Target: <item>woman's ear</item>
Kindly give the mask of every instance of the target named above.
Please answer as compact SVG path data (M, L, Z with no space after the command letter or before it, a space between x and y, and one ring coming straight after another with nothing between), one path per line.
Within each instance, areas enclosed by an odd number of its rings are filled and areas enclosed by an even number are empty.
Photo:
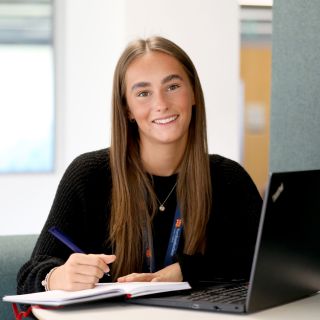
M133 123L134 121L135 123L135 120L131 112L127 106L127 116L129 121Z

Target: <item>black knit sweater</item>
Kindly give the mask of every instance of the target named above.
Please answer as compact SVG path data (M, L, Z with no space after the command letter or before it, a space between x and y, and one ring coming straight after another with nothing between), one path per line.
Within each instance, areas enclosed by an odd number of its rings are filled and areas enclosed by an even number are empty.
M43 291L42 281L51 268L63 264L68 258L72 252L52 236L48 231L51 226L55 226L71 237L77 245L87 253L99 253L112 254L110 244L106 241L108 234L108 225L110 214L111 188L112 184L108 148L98 151L87 153L76 158L67 169L59 185L50 213L33 251L31 258L21 268L17 277L17 293L26 293ZM193 256L183 254L183 236L180 242L176 259L180 264L184 280L194 282L219 278L248 278L251 266L261 207L261 198L254 184L249 176L241 166L235 162L218 155L210 155L210 166L213 198L211 215L207 228L207 242L205 255L197 254ZM156 269L162 268L170 234L176 202L176 196L174 191L165 203L166 210L157 214L153 221L154 250ZM160 202L164 200L174 185L178 175L167 177L153 176L155 191Z

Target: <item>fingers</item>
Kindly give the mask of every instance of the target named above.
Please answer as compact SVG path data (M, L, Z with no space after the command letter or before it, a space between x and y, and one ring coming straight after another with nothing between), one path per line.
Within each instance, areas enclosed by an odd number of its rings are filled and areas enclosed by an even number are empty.
M116 280L119 282L148 282L152 281L152 279L156 277L156 275L152 273L133 273L122 277L120 277Z
M181 270L179 263L175 263L173 264L168 266L158 271L154 274L154 278L150 281L157 282L179 282L183 280L183 278Z
M97 256L101 259L102 259L106 266L106 269L104 269L104 272L109 272L110 270L109 266L107 265L112 263L116 260L116 256L114 255L108 255L102 254Z
M183 278L181 270L179 263L175 263L173 264L168 266L154 273L132 273L128 275L121 277L120 277L116 280L119 282L179 282L183 280Z
M71 255L64 265L60 267L60 270L54 273L52 284L49 289L61 289L70 291L87 289L95 286L104 275L105 273L110 271L108 264L113 262L116 258L114 255L94 254L84 254L76 253Z
M89 254L90 255L76 253L71 255L70 256L67 262L68 266L72 269L72 268L76 268L76 272L79 273L85 273L89 272L90 275L92 273L89 271L86 272L83 270L92 269L96 270L96 272L100 271L103 272L106 267L106 266L102 259L100 259L97 255Z

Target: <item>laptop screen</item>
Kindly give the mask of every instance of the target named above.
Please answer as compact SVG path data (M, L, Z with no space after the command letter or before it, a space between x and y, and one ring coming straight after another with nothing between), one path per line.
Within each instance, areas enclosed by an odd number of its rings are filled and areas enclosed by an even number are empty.
M250 281L247 304L247 310L254 311L295 300L309 295L316 292L320 289L320 189L320 170L277 173L271 174L267 191L265 196L259 229Z

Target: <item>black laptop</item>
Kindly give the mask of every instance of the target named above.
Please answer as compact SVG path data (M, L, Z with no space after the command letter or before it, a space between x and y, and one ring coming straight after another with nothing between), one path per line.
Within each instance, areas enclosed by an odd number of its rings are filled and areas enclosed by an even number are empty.
M236 281L225 283L206 284L190 291L179 294L172 293L132 299L132 303L147 305L194 309L208 311L243 313L250 313L286 303L309 296L320 290L320 170L274 173L270 175L269 181L264 200L252 267L250 278L249 282Z

